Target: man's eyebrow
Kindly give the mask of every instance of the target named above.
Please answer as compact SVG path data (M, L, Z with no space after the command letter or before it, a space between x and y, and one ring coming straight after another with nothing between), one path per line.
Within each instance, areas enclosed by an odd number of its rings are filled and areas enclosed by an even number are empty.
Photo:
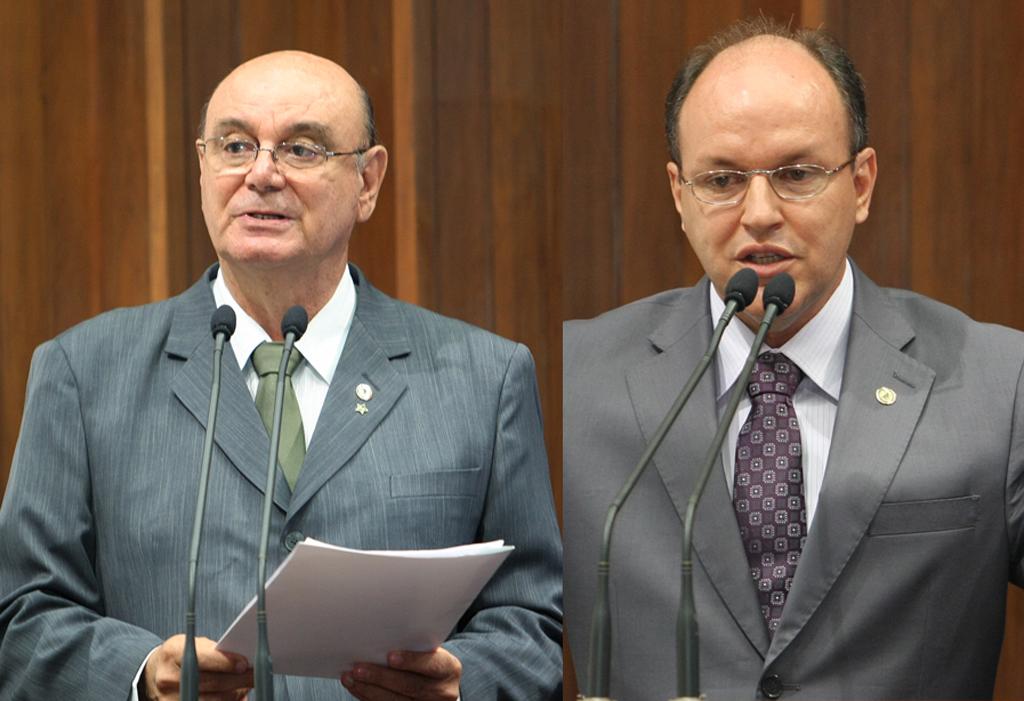
M811 155L810 151L802 149L787 153L775 163L758 164L750 167L769 169L790 165L816 163L817 159ZM717 157L710 160L699 168L703 171L710 170L730 170L745 171L749 169L745 164L731 158Z
M214 128L214 133L224 133L237 130L250 134L254 131L252 127L247 121L235 118L229 118L223 119L217 122Z
M308 136L322 145L327 145L331 143L332 133L330 127L320 122L312 121L304 121L290 125L284 133L282 141L299 136ZM221 134L232 131L240 131L253 136L256 130L250 123L242 119L234 118L228 118L217 121L213 132Z
M332 134L330 127L320 122L308 121L306 122L298 122L290 126L286 132L286 138L293 138L296 136L307 136L312 138L320 144L326 146L331 144Z

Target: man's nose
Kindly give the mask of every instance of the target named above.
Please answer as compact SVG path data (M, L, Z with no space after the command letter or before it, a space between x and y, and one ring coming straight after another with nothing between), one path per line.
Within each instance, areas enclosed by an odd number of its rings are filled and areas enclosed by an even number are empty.
M258 190L279 189L284 186L284 177L277 162L274 158L273 148L260 147L257 151L255 159L246 176L246 182L249 187Z
M752 175L746 194L741 204L743 210L742 223L749 228L756 230L772 229L782 221L781 210L782 201L772 187L767 176L762 174Z

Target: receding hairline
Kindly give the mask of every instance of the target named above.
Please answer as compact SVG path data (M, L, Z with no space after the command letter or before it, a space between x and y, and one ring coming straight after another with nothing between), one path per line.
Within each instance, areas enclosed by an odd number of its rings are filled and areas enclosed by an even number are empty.
M782 60L786 60L787 55L794 58L800 55L807 60L807 64L818 77L817 82L834 96L840 109L845 110L842 93L827 69L813 52L802 44L789 38L772 35L758 35L723 49L710 60L693 82L685 98L680 105L679 116L696 90L708 88L701 86L711 83L722 76L722 72L739 69L745 66ZM767 58L765 50L776 52L776 57ZM716 69L720 74L715 74Z
M867 147L869 134L867 104L863 80L846 50L825 29L796 28L762 14L756 17L737 21L715 34L690 51L677 72L665 100L665 131L671 161L680 163L678 122L682 107L694 85L715 60L730 49L744 46L753 39L784 39L802 47L810 57L823 67L838 91L847 115L847 126L851 155Z
M200 108L200 116L198 126L198 139L204 139L207 125L207 117L210 104L221 88L231 80L248 71L271 68L289 68L315 72L326 71L335 73L340 84L346 84L345 89L353 91L361 104L368 147L377 144L377 137L372 102L365 88L343 67L330 59L307 52L294 50L283 50L260 55L238 65L219 81Z
M827 72L812 51L798 41L787 37L769 34L760 34L744 39L737 43L727 46L717 53L711 59L704 67L699 76L694 80L694 84L717 63L724 62L732 57L738 57L746 53L750 53L762 45L766 48L774 48L779 49L786 47L796 49L821 68L827 77ZM732 58L734 62L738 58Z

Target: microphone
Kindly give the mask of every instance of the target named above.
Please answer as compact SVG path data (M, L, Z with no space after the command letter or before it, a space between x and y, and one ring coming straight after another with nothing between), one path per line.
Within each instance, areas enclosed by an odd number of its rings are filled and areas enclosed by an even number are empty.
M277 378L270 444L258 561L257 622L258 634L256 658L254 668L254 682L257 701L273 701L274 696L272 664L268 641L265 594L266 584L266 561L268 549L270 522L272 510L282 420L286 371L295 342L304 334L308 324L308 314L304 308L296 305L287 310L281 324L284 346Z
M234 310L229 305L222 305L216 309L211 318L211 330L214 341L214 352L210 399L201 465L197 504L194 519L189 561L188 584L188 606L186 616L186 638L182 666L180 690L184 701L197 701L199 697L199 672L195 645L196 601L196 585L199 554L204 517L206 497L221 384L221 367L224 346L235 330L236 318Z
M678 698L671 701L696 701L699 697L699 643L692 583L692 552L693 530L696 511L708 479L720 454L725 437L747 385L743 380L749 376L766 335L775 318L789 307L795 295L795 284L791 276L782 272L767 283L762 296L765 312L750 350L708 451L694 490L689 499L683 526L680 603L677 620L677 682Z
M609 699L611 655L611 627L608 586L610 551L612 532L619 509L652 459L698 383L705 373L719 345L725 329L736 313L747 307L756 297L758 286L758 276L751 268L743 268L730 278L725 291L725 309L716 325L708 348L659 426L624 485L609 507L605 523L598 572L597 596L592 616L588 687L590 695L584 699Z

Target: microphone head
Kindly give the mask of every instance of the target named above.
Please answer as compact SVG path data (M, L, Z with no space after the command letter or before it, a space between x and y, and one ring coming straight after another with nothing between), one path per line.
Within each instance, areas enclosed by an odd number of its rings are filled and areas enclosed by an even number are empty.
M736 310L741 311L751 304L756 298L759 282L758 274L752 268L742 268L729 279L724 296L725 301L733 300L736 304Z
M791 304L795 295L795 283L792 277L787 273L783 273L778 274L769 281L765 287L762 297L763 301L763 305L765 309L771 304L776 305L781 315Z
M216 309L211 318L211 331L214 338L219 334L224 334L226 341L230 339L236 327L236 314L232 307L228 305L222 305Z
M286 337L291 333L297 341L304 333L308 324L308 315L306 311L302 306L297 305L288 309L283 318L281 326L282 335Z

